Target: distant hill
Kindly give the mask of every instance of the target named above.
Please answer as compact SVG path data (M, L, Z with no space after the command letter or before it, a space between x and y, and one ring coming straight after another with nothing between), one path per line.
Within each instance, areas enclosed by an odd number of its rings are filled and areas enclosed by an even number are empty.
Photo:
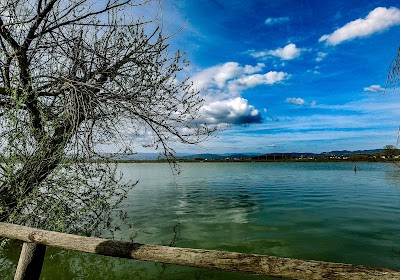
M179 156L178 157L178 158L185 159L197 159L195 158L202 159L222 159L226 157L224 155L214 154L191 154L193 155Z
M384 152L384 150L382 149L374 149L370 150L364 150L350 151L346 150L338 151L334 151L319 153L297 153L299 152L291 153L272 153L260 155L253 157L255 159L264 157L267 158L275 157L278 158L292 158L309 157L318 158L330 156L347 156L364 154L376 154Z
M204 159L211 160L234 159L259 159L263 157L289 158L312 157L316 158L330 156L348 156L360 154L375 154L384 152L384 149L372 149L370 150L364 150L350 151L346 150L338 151L334 151L319 153L310 153L306 152L276 153L261 154L253 153L231 153L217 154L209 153L197 154L177 153L176 156L177 159ZM151 160L164 159L164 156L156 153L135 153L137 154L116 156L115 155L114 159L129 160Z
M370 150L363 150L349 151L345 150L341 151L333 151L325 153L321 153L323 154L340 155L347 155L364 154L375 154L384 152L384 150L382 149L374 149Z

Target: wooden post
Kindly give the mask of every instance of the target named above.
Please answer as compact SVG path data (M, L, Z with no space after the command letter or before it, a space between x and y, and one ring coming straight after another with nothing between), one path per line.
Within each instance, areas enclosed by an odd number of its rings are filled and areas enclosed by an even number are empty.
M18 264L15 275L14 280L39 280L45 255L46 245L40 244L24 242L23 244Z
M223 251L208 250L172 247L116 241L101 238L87 237L43 230L0 222L0 236L29 242L33 242L65 249L108 256L165 263L218 270L295 279L322 280L349 280L389 280L400 279L400 270L381 268L375 268L357 265L295 259L272 256L239 253ZM18 279L36 279L34 278L14 278Z

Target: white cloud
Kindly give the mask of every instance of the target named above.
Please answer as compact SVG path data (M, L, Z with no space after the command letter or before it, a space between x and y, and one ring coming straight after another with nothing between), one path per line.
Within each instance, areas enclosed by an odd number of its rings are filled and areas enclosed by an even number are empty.
M297 98L293 97L294 98L287 98L286 97L285 102L290 103L297 105L304 105L306 104L305 100L301 98Z
M270 85L281 81L288 77L288 74L284 72L270 71L265 74L255 74L251 75L243 76L235 80L230 81L228 84L228 88L229 92L236 94L241 92L246 89L253 88L259 85Z
M262 117L259 111L252 105L248 105L248 100L240 97L237 97L232 99L217 101L206 104L203 108L203 113L206 123L220 123L237 124L262 123Z
M250 65L241 66L236 62L228 62L221 65L214 66L203 70L195 74L192 79L197 90L205 90L208 94L213 93L213 95L220 95L237 96L244 90L255 87L259 85L271 85L281 81L290 76L284 72L270 71L264 74L257 74L255 73L262 71L266 64L260 63L254 66Z
M213 78L218 86L220 88L221 88L225 85L226 81L233 78L239 76L242 72L243 74L243 68L239 66L240 65L236 62L229 62L224 64L220 67L217 70L214 74Z
M210 67L197 73L192 76L193 83L196 89L200 90L205 102L203 109L203 120L208 123L222 123L239 124L258 123L262 122L262 117L260 112L252 105L248 104L248 100L240 97L241 93L247 89L256 87L260 85L271 85L279 82L291 76L284 72L270 71L263 74L258 73L265 69L265 64L261 63L254 65L248 65L242 66L236 62L228 62L223 64Z
M265 24L268 25L272 25L284 23L290 21L290 18L288 17L279 17L275 18L271 17L265 20Z
M254 51L251 51L249 52L251 56L255 58L259 58L267 56L268 54L267 52L263 51L258 52Z
M295 44L291 43L282 48L279 48L275 50L269 50L267 54L281 58L283 60L291 60L300 56L301 50L302 49L297 48Z
M226 62L226 63L208 68L201 71L195 74L192 79L195 85L199 90L213 86L216 86L221 89L221 88L225 87L227 81L233 79L237 78L245 74L251 74L259 72L265 67L265 64L259 62L256 66L246 65L244 67L239 65L239 63L235 62Z
M323 35L319 40L319 42L327 41L326 42L327 45L336 45L341 43L345 41L354 39L358 37L365 37L377 32L382 31L392 26L399 25L400 23L400 9L393 7L388 9L384 7L378 7L372 11L363 19L360 18L356 20L350 22L335 31L331 34L327 35Z
M379 85L370 85L372 86L366 87L365 86L364 91L369 92L383 92L386 90Z
M278 57L282 60L291 60L296 58L299 57L302 51L310 51L307 49L301 48L297 48L295 44L291 43L282 48L278 48L275 50L269 50L261 51L249 50L248 52L252 57L256 58L260 58L264 59L269 56L273 56Z
M256 66L246 65L244 68L244 73L247 74L251 74L256 73L262 71L262 70L265 66L265 64L263 63L257 63L257 65Z
M318 62L322 61L328 54L329 53L319 52L317 54L317 58L315 60Z
M237 62L227 62L227 63L220 65L208 68L196 74L193 78L196 84L200 89L205 87L211 84L215 85L221 88L225 86L225 82L229 79L239 76L243 70L241 68Z
M311 107L315 107L317 104L317 103L314 99L310 104Z

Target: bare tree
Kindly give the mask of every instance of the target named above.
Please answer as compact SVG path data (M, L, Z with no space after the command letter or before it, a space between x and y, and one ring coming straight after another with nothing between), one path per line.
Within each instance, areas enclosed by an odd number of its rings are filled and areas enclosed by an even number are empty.
M0 220L56 230L92 233L97 229L110 226L110 214L134 183L122 183L114 165L98 160L105 155L99 152L99 147L106 145L117 147L119 152L132 152L132 139L144 145L152 145L167 156L171 156L175 153L170 144L172 140L187 144L195 144L207 138L213 130L205 125L195 124L202 101L187 79L179 81L177 75L187 64L180 52L171 53L167 40L156 20L148 21L142 18L129 19L129 13L150 1L118 0L96 1L90 0L5 0L0 3L0 61L1 65L0 94Z
M400 46L396 57L393 61L388 71L387 81L386 83L386 87L387 89L388 85L393 84L393 85L395 89L398 82L399 82L400 74Z
M395 147L397 146L391 145L386 145L382 148L384 149L384 154L389 158L390 158L394 156L399 154L399 150Z

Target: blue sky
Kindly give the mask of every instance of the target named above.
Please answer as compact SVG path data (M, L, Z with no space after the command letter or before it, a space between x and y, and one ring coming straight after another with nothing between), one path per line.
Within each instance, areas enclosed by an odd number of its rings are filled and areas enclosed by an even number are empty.
M383 93L388 69L400 46L400 1L313 1L287 0L275 1L267 0L232 1L212 0L165 0L162 4L163 16L167 32L175 32L185 25L184 29L171 40L172 46L186 52L186 56L192 63L186 71L205 99L203 111L204 118L211 123L225 123L230 125L218 137L202 144L199 148L177 147L177 152L201 152L214 153L247 152L263 153L278 152L319 152L335 150L351 150L380 148L388 144L396 144L398 128L400 124L400 91L391 89Z

